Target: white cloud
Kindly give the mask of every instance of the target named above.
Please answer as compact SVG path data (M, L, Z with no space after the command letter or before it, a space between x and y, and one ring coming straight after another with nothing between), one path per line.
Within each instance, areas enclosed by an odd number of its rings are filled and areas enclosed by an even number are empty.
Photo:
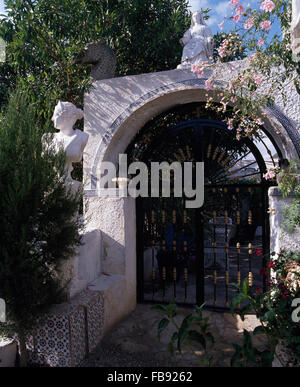
M223 21L225 16L230 17L232 14L232 10L228 0L189 0L190 10L194 11L207 8L211 8L210 18L206 23L215 31L219 30L218 25ZM257 8L258 4L257 0L241 0L241 4L245 7L250 3L251 8Z
M208 25L212 27L217 27L217 23L218 24L223 20L224 16L232 15L231 14L231 9L229 4L229 0L222 1L214 0L189 0L189 3L191 7L191 11L194 11L207 8L210 8L211 10L210 14L210 18L207 22Z
M0 13L3 13L4 11L4 4L3 0L0 0Z

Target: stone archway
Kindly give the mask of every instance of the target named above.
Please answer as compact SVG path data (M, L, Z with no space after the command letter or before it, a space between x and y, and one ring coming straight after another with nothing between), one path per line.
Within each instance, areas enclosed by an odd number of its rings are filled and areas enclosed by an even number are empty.
M100 230L102 234L102 242L103 246L101 260L102 275L93 284L94 288L103 290L105 307L105 320L104 325L106 329L135 308L136 298L136 236L135 203L133 198L120 198L116 190L116 197L103 198L98 196L98 187L100 166L102 161L110 161L117 163L119 153L123 153L135 135L144 125L148 121L160 113L176 105L204 101L206 92L204 86L206 78L199 79L188 71L178 70L138 75L95 82L95 88L85 97L85 130L90 136L84 157L85 207L85 214L89 227ZM299 158L300 154L299 113L300 105L299 98L296 94L290 99L287 107L278 106L268 110L264 119L266 131L279 147L284 159ZM221 89L231 77L231 73L225 63L221 81L216 82L216 86ZM216 93L212 93L213 97L217 100Z

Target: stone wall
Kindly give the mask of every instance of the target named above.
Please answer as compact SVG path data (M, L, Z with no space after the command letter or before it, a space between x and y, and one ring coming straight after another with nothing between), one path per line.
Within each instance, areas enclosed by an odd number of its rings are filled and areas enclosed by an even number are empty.
M298 226L293 233L289 233L283 226L284 214L284 209L289 206L294 198L293 194L287 197L288 198L283 198L280 192L277 188L273 187L269 189L269 206L271 210L270 217L270 251L278 253L282 250L290 250L295 251L300 250L300 227Z

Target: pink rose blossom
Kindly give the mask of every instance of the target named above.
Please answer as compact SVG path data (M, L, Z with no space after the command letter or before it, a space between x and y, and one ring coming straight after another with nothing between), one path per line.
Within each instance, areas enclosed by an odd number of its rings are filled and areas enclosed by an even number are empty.
M217 26L222 30L223 28L223 26L225 22L224 20Z
M252 28L254 24L254 23L253 19L248 19L244 24L244 28L248 30Z
M253 78L255 83L258 85L262 83L262 78L257 76L253 76L255 77Z
M258 46L261 47L264 43L264 39L263 41L262 39L258 41Z
M228 124L228 129L231 130L234 128L233 125L233 119L231 118L232 119L228 119L227 126Z
M236 14L233 18L234 22L237 22L235 23L239 22L240 18L241 20L241 15L240 14Z
M275 7L275 4L270 0L264 0L261 5L260 9L262 9L267 12L272 12Z
M198 68L197 72L197 76L200 77L203 75L203 69L202 68Z
M218 49L218 53L221 58L226 57L227 55L227 48L228 42L226 38L222 43Z
M264 30L269 31L271 27L271 22L268 20L261 22L260 25L261 29L266 29Z
M205 83L205 90L212 90L214 89L213 80L214 79L210 78L206 80Z
M263 174L263 178L267 180L269 180L274 179L276 175L274 170L271 169L266 172L268 173Z
M235 6L239 4L240 0L230 0L229 4L232 6Z
M244 11L244 7L242 5L238 5L238 7L236 9L236 13L242 13Z
M198 66L194 64L192 64L191 69L191 71L195 73L196 71L197 73Z

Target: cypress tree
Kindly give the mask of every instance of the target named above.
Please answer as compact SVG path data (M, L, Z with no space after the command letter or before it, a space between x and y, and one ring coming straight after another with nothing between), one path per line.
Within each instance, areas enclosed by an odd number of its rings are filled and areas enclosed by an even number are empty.
M81 198L81 194L74 195L66 188L64 170L65 155L63 151L55 155L50 142L43 141L43 133L51 130L42 126L37 118L34 106L29 103L27 96L18 91L11 96L6 113L0 120L0 296L6 303L6 323L0 323L0 329L7 335L17 334L22 363L26 364L25 338L35 324L37 317L47 310L50 305L65 300L67 281L63 282L58 274L63 262L73 256L76 246L81 243L78 207Z

